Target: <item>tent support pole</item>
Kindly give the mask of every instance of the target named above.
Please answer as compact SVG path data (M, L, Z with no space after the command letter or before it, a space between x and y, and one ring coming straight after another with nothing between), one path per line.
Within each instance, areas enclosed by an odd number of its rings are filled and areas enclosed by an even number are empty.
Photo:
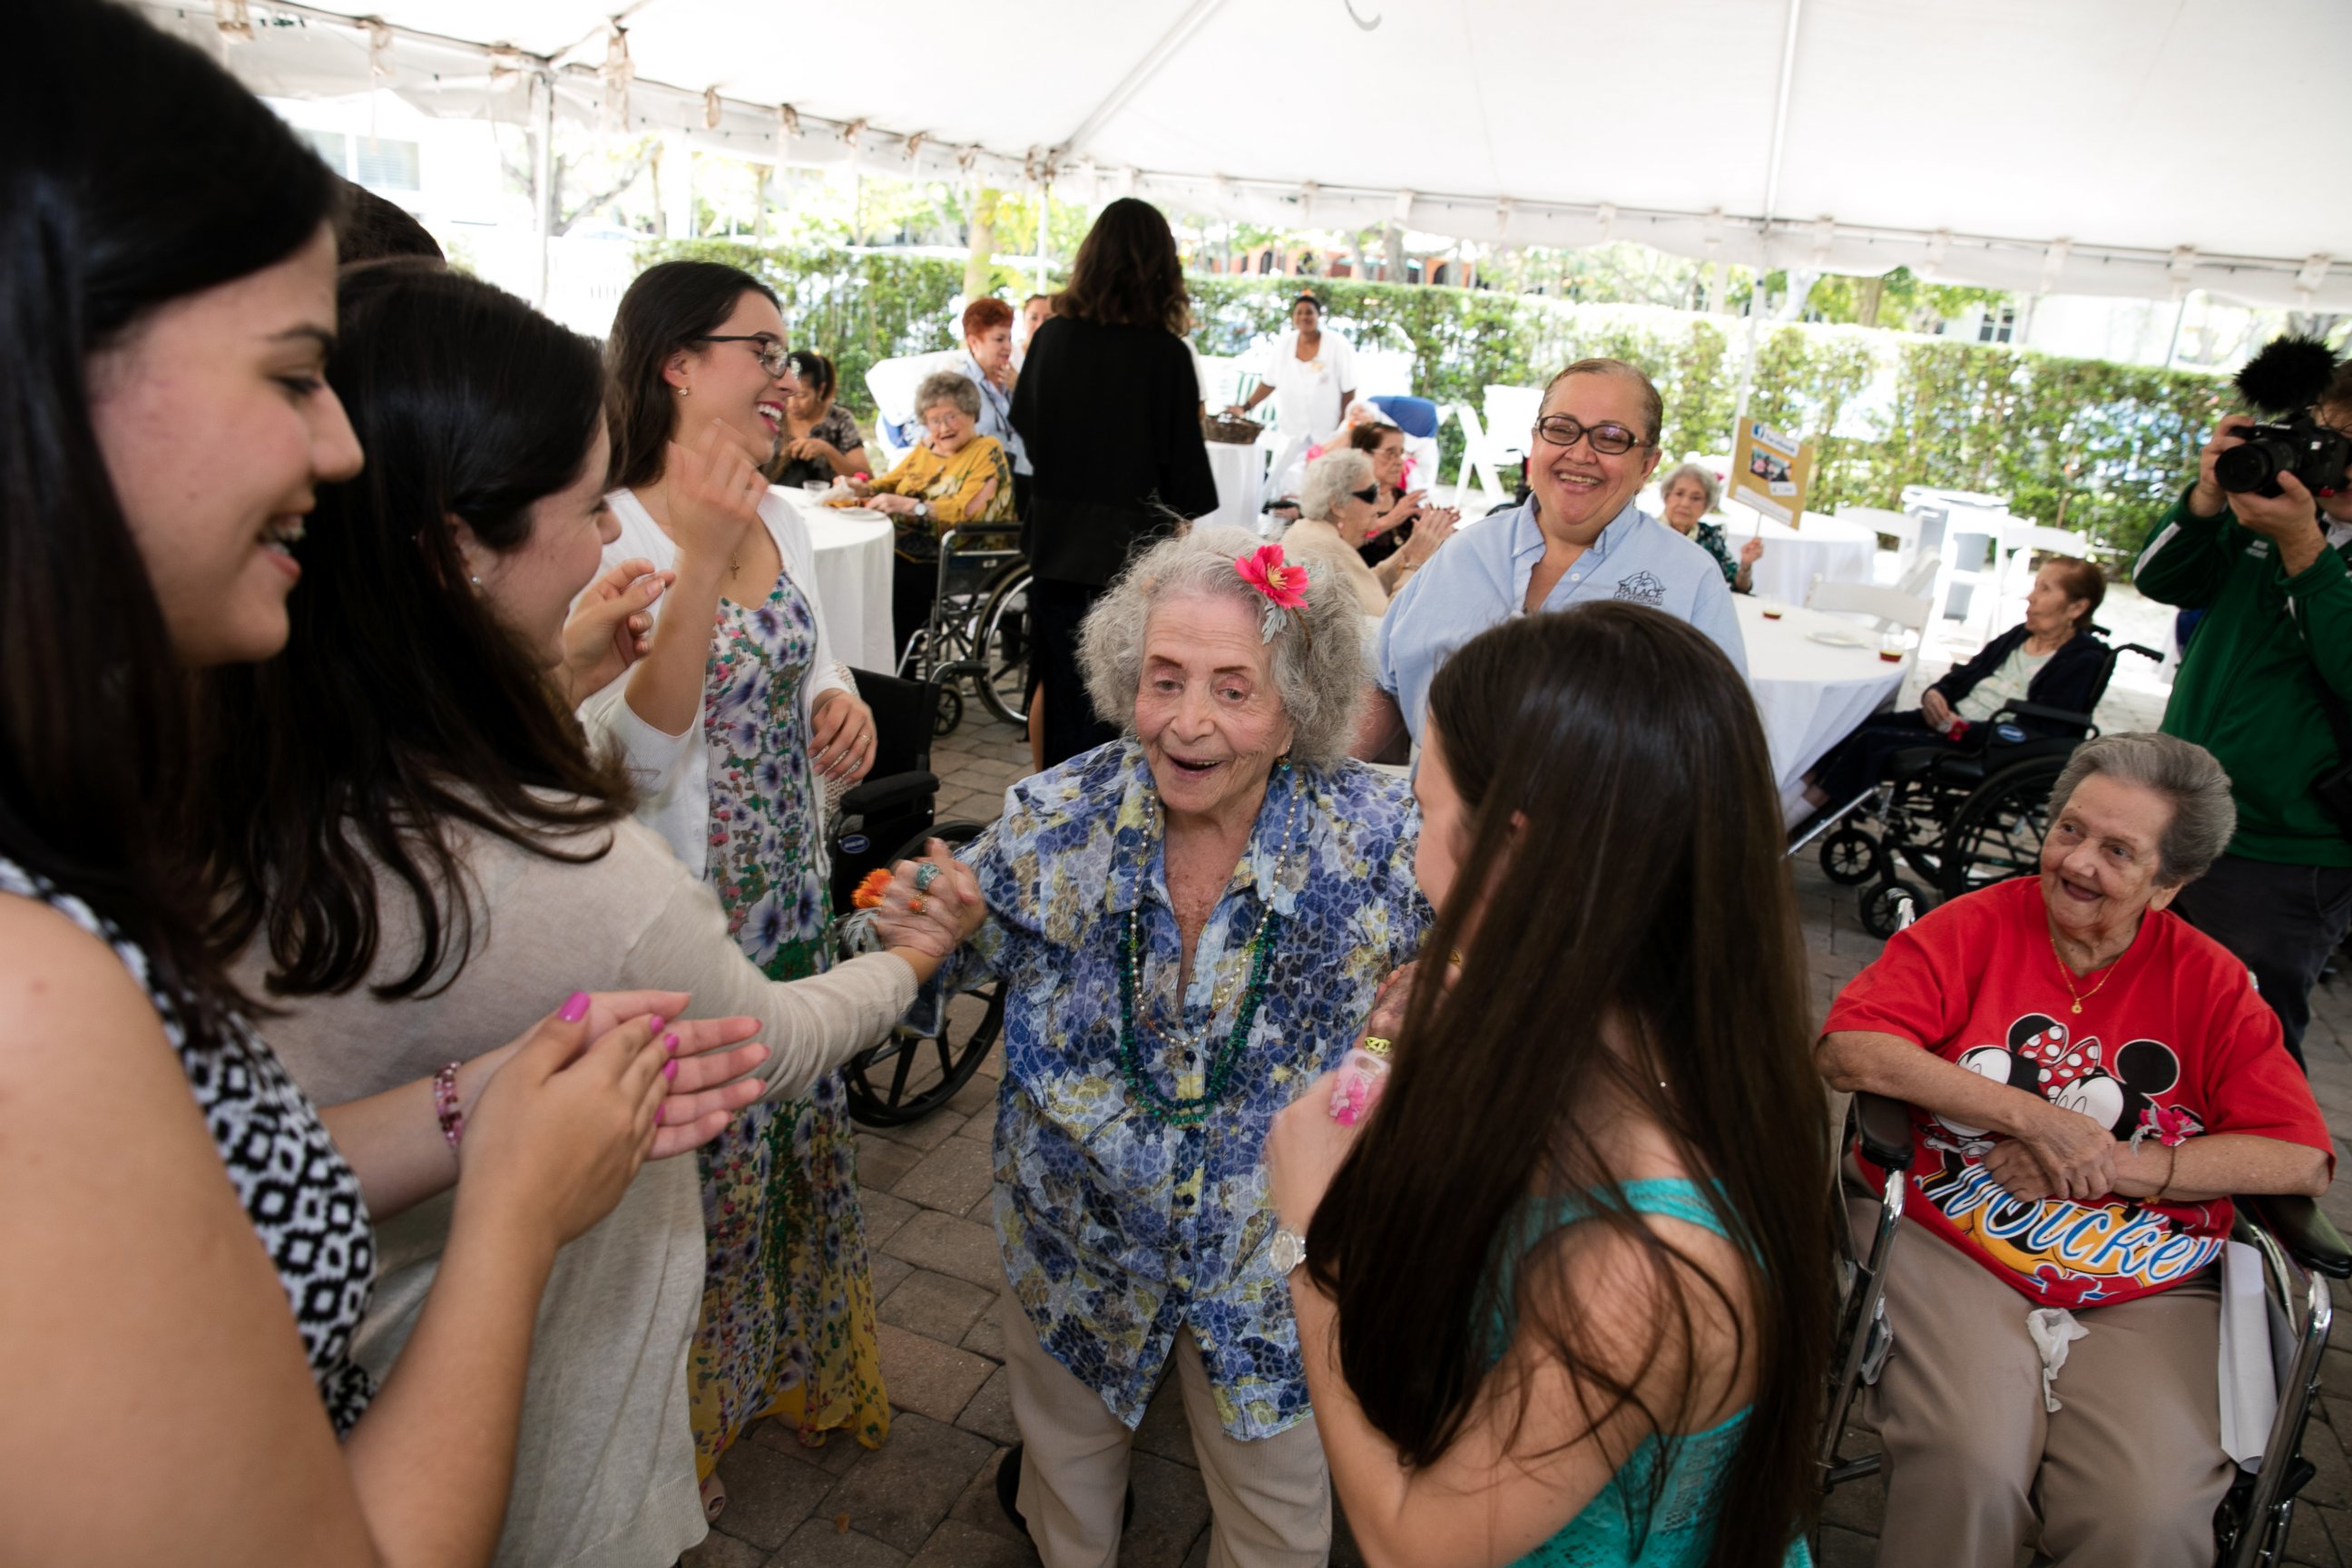
M533 84L536 91L533 175L538 211L535 306L544 311L549 298L551 243L558 216L553 182L554 81L551 72L542 71L534 74Z
M1051 195L1050 181L1041 182L1038 190L1038 215L1036 233L1034 292L1042 293L1046 292L1048 226Z
M1769 160L1761 237L1769 244L1772 226L1777 218L1777 203L1803 0L1789 0ZM1738 433L1746 424L1756 356L1757 325L1767 268L1759 264L1748 306L1739 379L1730 450L1737 451Z

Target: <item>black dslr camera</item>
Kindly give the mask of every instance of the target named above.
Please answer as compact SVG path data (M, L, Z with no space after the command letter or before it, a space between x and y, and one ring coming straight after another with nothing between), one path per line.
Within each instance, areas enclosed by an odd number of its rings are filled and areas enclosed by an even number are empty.
M2325 392L2336 368L2333 353L2316 338L2282 337L2266 345L2239 372L2235 384L2253 406L2273 416L2286 416L2280 422L2258 424L2239 432L2245 444L2220 454L2215 462L2214 480L2225 492L2281 496L2280 475L2291 473L2314 496L2343 489L2347 463L2352 463L2352 439L2314 420L2309 410Z

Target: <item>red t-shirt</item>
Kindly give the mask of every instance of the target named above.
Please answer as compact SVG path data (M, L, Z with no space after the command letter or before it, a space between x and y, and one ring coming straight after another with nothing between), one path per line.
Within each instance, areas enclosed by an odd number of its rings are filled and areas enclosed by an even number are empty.
M2259 998L2241 961L2168 910L2147 914L2133 944L2107 973L2073 986L2084 994L2078 1016L2052 942L2038 878L2010 880L1948 902L1891 939L1880 957L1853 979L1832 1005L1824 1032L1869 1031L1904 1037L1976 1072L2094 1117L2126 1143L2137 1131L2261 1135L2333 1152L2328 1130L2303 1074L2284 1048L2278 1018ZM1915 1158L1906 1212L2037 1303L2063 1308L2107 1304L2175 1285L2215 1261L2231 1229L2231 1204L2155 1204L2112 1194L2095 1204L2013 1198L1983 1172L1979 1160L1999 1137L1914 1109Z

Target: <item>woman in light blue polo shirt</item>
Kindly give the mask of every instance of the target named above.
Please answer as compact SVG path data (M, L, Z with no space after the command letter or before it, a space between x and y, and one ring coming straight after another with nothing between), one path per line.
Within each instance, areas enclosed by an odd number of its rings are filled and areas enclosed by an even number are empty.
M1429 685L1443 659L1478 633L1512 616L1596 600L1640 602L1684 619L1715 641L1745 675L1744 645L1723 574L1706 552L1636 508L1633 501L1658 463L1663 400L1645 373L1614 358L1574 362L1550 381L1533 432L1527 471L1531 496L1521 507L1465 525L1399 593L1382 624L1378 650L1378 687L1360 732L1357 755L1376 759L1401 757L1419 731Z

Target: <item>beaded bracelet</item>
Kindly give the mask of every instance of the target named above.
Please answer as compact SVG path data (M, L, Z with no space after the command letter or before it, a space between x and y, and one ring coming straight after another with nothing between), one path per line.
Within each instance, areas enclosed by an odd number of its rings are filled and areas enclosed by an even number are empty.
M460 1107L456 1078L461 1064L454 1061L446 1065L434 1075L432 1085L436 1113L442 1134L454 1153L457 1150L464 1129L465 1116Z

